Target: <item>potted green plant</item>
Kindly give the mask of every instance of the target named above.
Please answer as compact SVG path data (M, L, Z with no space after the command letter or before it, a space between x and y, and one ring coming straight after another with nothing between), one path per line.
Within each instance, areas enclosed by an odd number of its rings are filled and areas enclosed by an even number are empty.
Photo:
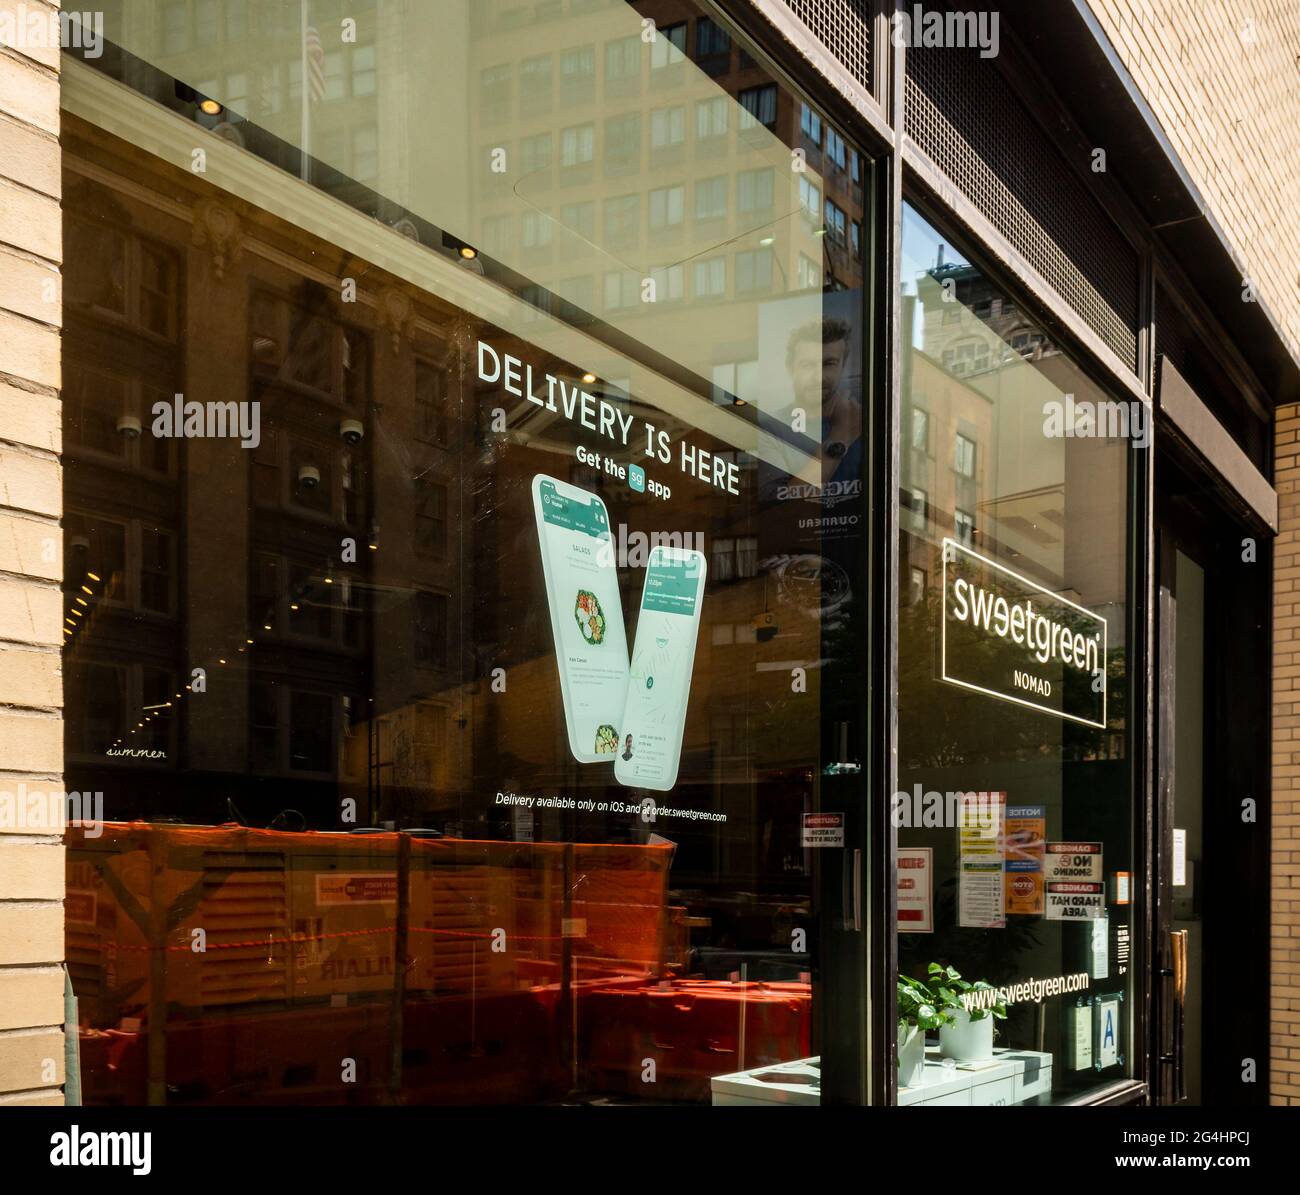
M1006 1003L998 991L985 981L967 982L952 966L944 967L931 963L930 968L931 985L944 993L949 1017L940 1028L940 1051L942 1056L960 1062L977 1062L990 1060L992 1056L995 1021L1007 1019Z
M899 1087L915 1086L921 1081L925 1059L925 1036L928 1031L941 1030L952 1023L959 1004L954 991L938 981L946 972L936 963L929 965L929 982L909 976L898 976L897 996Z

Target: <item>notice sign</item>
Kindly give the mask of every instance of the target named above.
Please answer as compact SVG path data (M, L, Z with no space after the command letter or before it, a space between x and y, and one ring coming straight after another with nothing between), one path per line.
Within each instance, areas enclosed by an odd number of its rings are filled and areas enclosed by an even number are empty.
M397 875L392 872L369 872L365 873L328 873L315 875L317 905L363 905L397 903Z
M1113 996L1099 997L1094 1007L1096 1046L1094 1068L1100 1070L1116 1064L1120 1061L1118 1037L1121 1023L1120 1014L1120 998Z
M1103 844L1083 842L1048 842L1045 851L1045 877L1047 881L1081 881L1100 884L1103 879Z
M932 876L932 848L900 848L897 853L897 928L899 932L931 933L933 929Z
M1005 839L1003 829L1005 822L1005 793L972 793L962 793L959 808L959 829L958 922L960 926L978 928L1004 928L1006 924L1004 888Z
M1067 1040L1067 1066L1072 1070L1092 1069L1093 1063L1093 1011L1091 1006L1084 1004L1066 1010Z
M1046 828L1046 807L1041 805L1008 805L1006 809L1005 832L1005 910L1008 915L1042 915L1044 910L1044 881L1043 870Z
M1107 620L951 539L943 539L943 616L941 650L941 679L954 685L1084 725L1106 727Z
M844 813L804 813L802 823L802 847L809 848L843 847L845 842Z
M1046 886L1046 919L1051 920L1065 920L1096 919L1104 917L1104 885L1100 883L1091 883L1075 881L1047 881Z

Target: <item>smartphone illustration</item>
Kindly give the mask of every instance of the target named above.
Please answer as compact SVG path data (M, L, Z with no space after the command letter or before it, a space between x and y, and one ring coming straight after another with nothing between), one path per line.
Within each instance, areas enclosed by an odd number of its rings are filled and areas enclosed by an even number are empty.
M540 473L532 481L533 502L569 744L573 756L580 762L611 762L615 755L628 678L628 653L608 511L599 496Z
M706 573L706 561L702 552L656 545L650 552L637 626L615 768L616 780L627 786L665 791L671 789L677 781Z

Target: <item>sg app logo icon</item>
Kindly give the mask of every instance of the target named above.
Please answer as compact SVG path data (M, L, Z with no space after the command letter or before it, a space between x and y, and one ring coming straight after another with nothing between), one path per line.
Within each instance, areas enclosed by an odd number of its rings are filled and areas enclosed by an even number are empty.
M646 475L643 468L635 464L629 464L628 471L628 484L631 489L636 492L644 492L646 487Z

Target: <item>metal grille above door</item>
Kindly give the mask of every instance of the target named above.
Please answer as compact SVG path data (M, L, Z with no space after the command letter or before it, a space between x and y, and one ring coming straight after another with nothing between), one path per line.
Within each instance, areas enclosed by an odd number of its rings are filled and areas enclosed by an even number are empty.
M992 60L954 49L913 47L907 50L905 132L1045 280L1052 285L1127 366L1136 372L1139 269L1138 255L1029 109L1014 92Z
M871 90L871 37L875 0L784 0L785 6L812 31L817 38L865 89Z

